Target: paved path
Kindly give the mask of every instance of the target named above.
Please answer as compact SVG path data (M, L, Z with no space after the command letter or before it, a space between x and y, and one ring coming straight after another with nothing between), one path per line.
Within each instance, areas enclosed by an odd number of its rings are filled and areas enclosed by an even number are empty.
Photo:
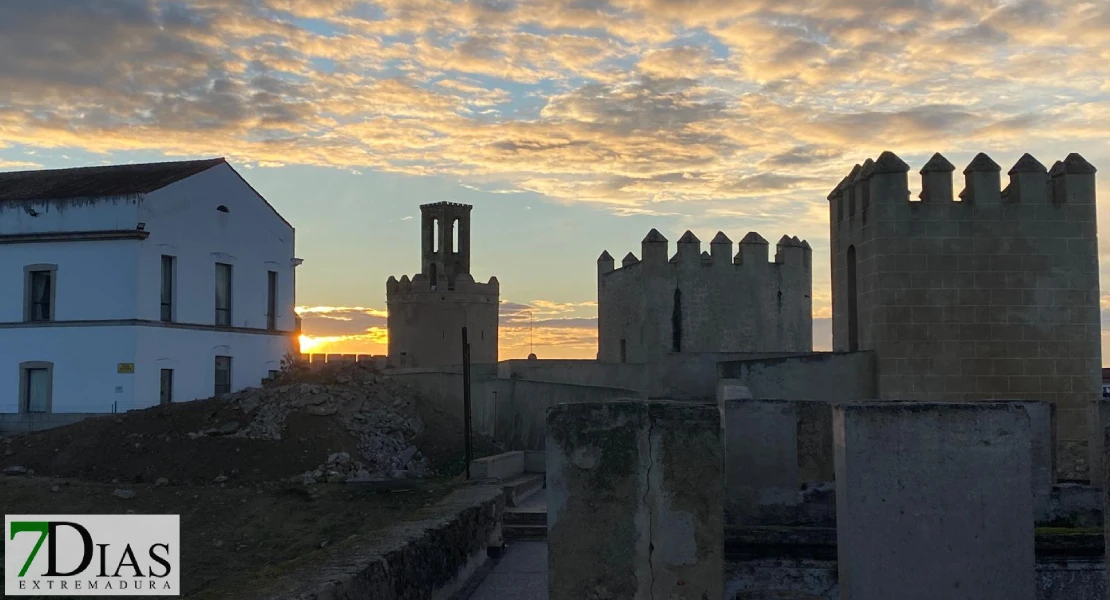
M522 540L514 542L509 542L507 550L468 600L548 600L547 555L547 540Z

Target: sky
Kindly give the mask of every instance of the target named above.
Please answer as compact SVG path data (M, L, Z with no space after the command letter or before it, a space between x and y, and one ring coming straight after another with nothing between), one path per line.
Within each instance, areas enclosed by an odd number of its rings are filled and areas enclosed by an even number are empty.
M1005 171L1026 151L1048 166L1073 151L1110 170L1110 2L1011 0L496 0L474 1L392 0L194 0L38 0L0 4L0 171L224 156L297 228L297 305L303 319L305 351L386 353L385 280L419 272L419 204L444 201L472 204L472 274L481 282L495 275L501 283L501 357L592 358L596 352L596 259L604 249L619 260L655 227L674 243L687 228L707 243L720 230L736 242L752 230L773 242L784 234L807 239L813 248L814 349L831 347L827 194L855 164L890 149L911 165L910 192L921 189L916 172L934 152L941 152L961 170L977 152L987 152ZM1110 179L1099 177L1100 230L1109 231ZM1110 274L1105 241L1099 246L1102 273Z

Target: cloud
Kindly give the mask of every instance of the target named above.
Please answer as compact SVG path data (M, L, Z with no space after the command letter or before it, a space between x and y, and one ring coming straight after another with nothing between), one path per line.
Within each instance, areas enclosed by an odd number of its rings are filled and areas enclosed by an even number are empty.
M532 192L561 203L591 203L619 215L652 215L680 222L719 218L744 228L790 222L790 233L808 236L827 228L824 195L855 162L889 148L904 156L980 151L1062 156L1071 150L1110 160L1110 3L1039 0L692 0L354 0L223 2L212 0L35 1L5 3L0 32L0 128L4 168L34 168L39 150L110 152L151 151L174 157L222 155L241 165L320 165L349 170L440 176L472 188L506 193ZM327 332L343 320L313 311L308 318ZM342 316L373 329L373 314ZM543 315L544 320L588 318L575 313Z

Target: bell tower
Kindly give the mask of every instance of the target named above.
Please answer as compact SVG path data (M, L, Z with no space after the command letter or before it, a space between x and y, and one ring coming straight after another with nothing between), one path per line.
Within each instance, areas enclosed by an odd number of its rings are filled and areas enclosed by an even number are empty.
M469 274L470 264L470 223L471 205L445 202L420 205L422 220L422 274L427 277L432 286L441 286L440 281L446 280L446 290L454 290L457 277L461 274Z

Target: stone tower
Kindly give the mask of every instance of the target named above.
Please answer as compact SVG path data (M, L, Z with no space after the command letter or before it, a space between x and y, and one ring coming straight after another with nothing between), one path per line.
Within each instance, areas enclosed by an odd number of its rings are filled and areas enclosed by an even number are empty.
M784 235L778 242L772 262L767 241L754 231L749 233L736 245L721 231L710 241L710 252L702 252L700 240L689 230L678 239L676 255L669 258L668 240L653 228L642 241L641 259L629 252L617 268L610 253L604 251L598 261L598 359L602 362L649 363L673 353L812 352L811 249L807 242Z
M462 361L461 329L467 327L472 363L497 363L498 353L499 284L494 276L486 283L476 283L470 272L470 217L472 205L441 202L421 206L421 272L410 279L406 274L398 280L391 276L387 282L388 330L388 349L390 365L401 367L425 367L459 365Z
M922 193L912 202L908 190L908 165L890 151L876 158L855 166L829 196L833 287L833 342L835 351L875 351L880 398L885 400L966 401L989 399L1048 400L1057 410L1057 462L1062 478L1086 477L1089 406L1101 393L1100 317L1094 168L1076 153L1048 169L1027 153L1008 171L1009 184L1003 189L999 164L979 153L963 171L964 190L954 196L953 164L937 153L920 169Z

